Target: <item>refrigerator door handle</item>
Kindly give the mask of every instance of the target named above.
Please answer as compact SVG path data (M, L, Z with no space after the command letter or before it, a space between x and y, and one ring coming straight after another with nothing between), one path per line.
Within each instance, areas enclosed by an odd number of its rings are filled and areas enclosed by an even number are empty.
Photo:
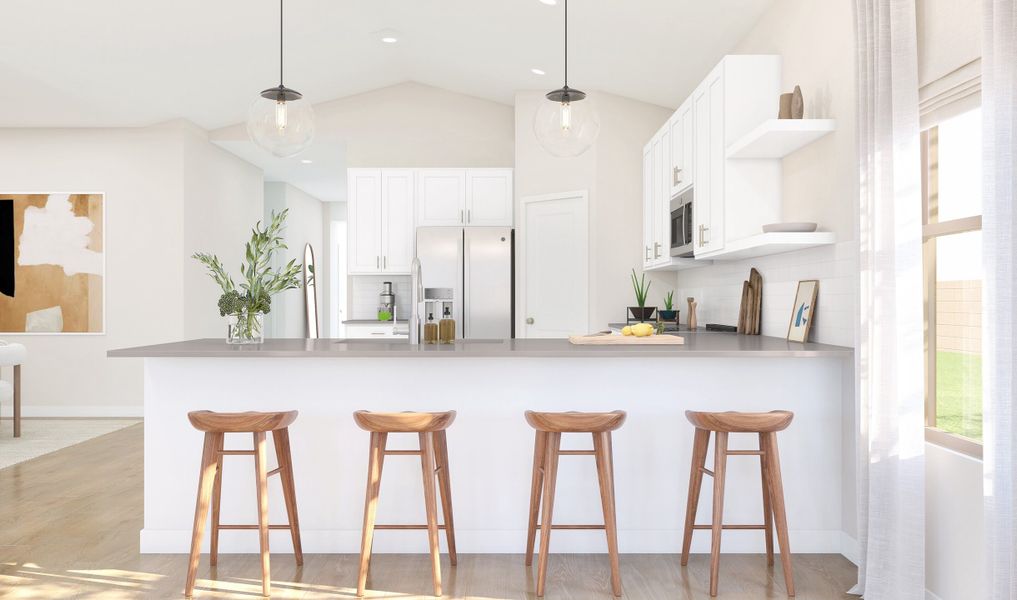
M463 279L464 283L463 287L462 326L462 335L463 339L468 339L469 335L469 310L471 299L470 300L471 279L470 274L471 270L470 251L470 238L464 230L463 241Z

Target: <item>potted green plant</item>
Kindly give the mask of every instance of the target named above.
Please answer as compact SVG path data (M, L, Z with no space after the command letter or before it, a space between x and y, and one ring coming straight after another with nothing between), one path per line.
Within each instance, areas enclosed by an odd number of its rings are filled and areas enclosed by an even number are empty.
M636 298L637 306L627 308L633 317L640 321L647 321L651 319L657 307L646 307L645 305L649 289L652 282L645 282L645 273L638 278L633 268L631 275L631 280Z
M244 344L261 343L263 339L264 317L271 309L271 296L287 290L300 288L302 265L291 259L282 269L273 270L271 265L275 253L288 248L280 234L284 227L288 209L277 214L273 210L268 226L263 229L261 220L253 227L251 237L245 248L245 261L240 268L242 280L238 285L225 270L217 255L196 252L192 257L205 265L211 278L219 285L223 292L218 301L219 314L230 319L227 332L227 342L233 344Z
M678 318L678 310L674 310L673 301L673 291L669 291L664 298L664 309L660 311L660 318L666 321L673 321L677 322Z

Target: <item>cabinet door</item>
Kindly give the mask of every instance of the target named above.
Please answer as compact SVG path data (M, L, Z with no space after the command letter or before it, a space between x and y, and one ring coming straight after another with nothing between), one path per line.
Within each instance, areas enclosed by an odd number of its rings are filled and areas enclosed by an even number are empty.
M643 214L643 231L641 256L644 270L652 266L651 252L653 233L653 197L654 179L652 141L643 148L642 206Z
M376 273L381 271L381 214L382 208L381 171L377 169L348 169L348 271L353 274L364 273Z
M664 189L664 147L665 141L661 131L652 139L653 166L651 212L651 224L652 232L650 240L650 265L659 263L663 255L662 248L662 230L661 215L663 200L666 193Z
M723 124L723 80L720 66L707 78L693 94L694 135L694 178L696 186L693 209L695 229L694 252L698 255L721 249L724 244L724 204L723 199L725 150Z
M513 226L513 169L471 169L466 171L466 226Z
M382 205L381 214L382 271L388 273L408 273L413 256L414 224L414 204L413 199L414 175L412 170L383 170L381 174Z
M687 134L684 127L685 122L680 108L672 116L668 124L670 135L670 158L669 169L666 175L671 197L675 196L682 190L683 170L686 161L684 139Z
M655 211L654 218L657 224L653 249L653 256L657 265L664 265L670 263L670 248L669 243L670 225L671 171L671 134L670 127L666 124L660 133L661 162L660 171L656 176L659 181L659 192L654 209Z
M465 224L466 194L466 169L422 169L417 172L416 216L418 226L456 226Z

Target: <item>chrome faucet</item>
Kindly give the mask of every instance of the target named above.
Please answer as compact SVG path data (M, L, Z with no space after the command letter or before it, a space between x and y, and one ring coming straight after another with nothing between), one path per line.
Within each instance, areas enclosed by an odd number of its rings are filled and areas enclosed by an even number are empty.
M410 307L408 323L409 331L408 339L411 345L415 345L420 343L420 322L419 307L424 298L421 273L421 264L418 258L414 257L410 266L411 287L410 294Z

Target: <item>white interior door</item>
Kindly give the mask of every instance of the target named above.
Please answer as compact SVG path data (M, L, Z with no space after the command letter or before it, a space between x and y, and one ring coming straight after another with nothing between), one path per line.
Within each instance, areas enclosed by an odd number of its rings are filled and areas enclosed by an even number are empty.
M586 191L581 191L522 198L521 204L521 228L519 232L519 281L520 309L517 316L517 337L540 338L558 338L587 333L589 305L588 274L589 264L588 231L588 200Z

